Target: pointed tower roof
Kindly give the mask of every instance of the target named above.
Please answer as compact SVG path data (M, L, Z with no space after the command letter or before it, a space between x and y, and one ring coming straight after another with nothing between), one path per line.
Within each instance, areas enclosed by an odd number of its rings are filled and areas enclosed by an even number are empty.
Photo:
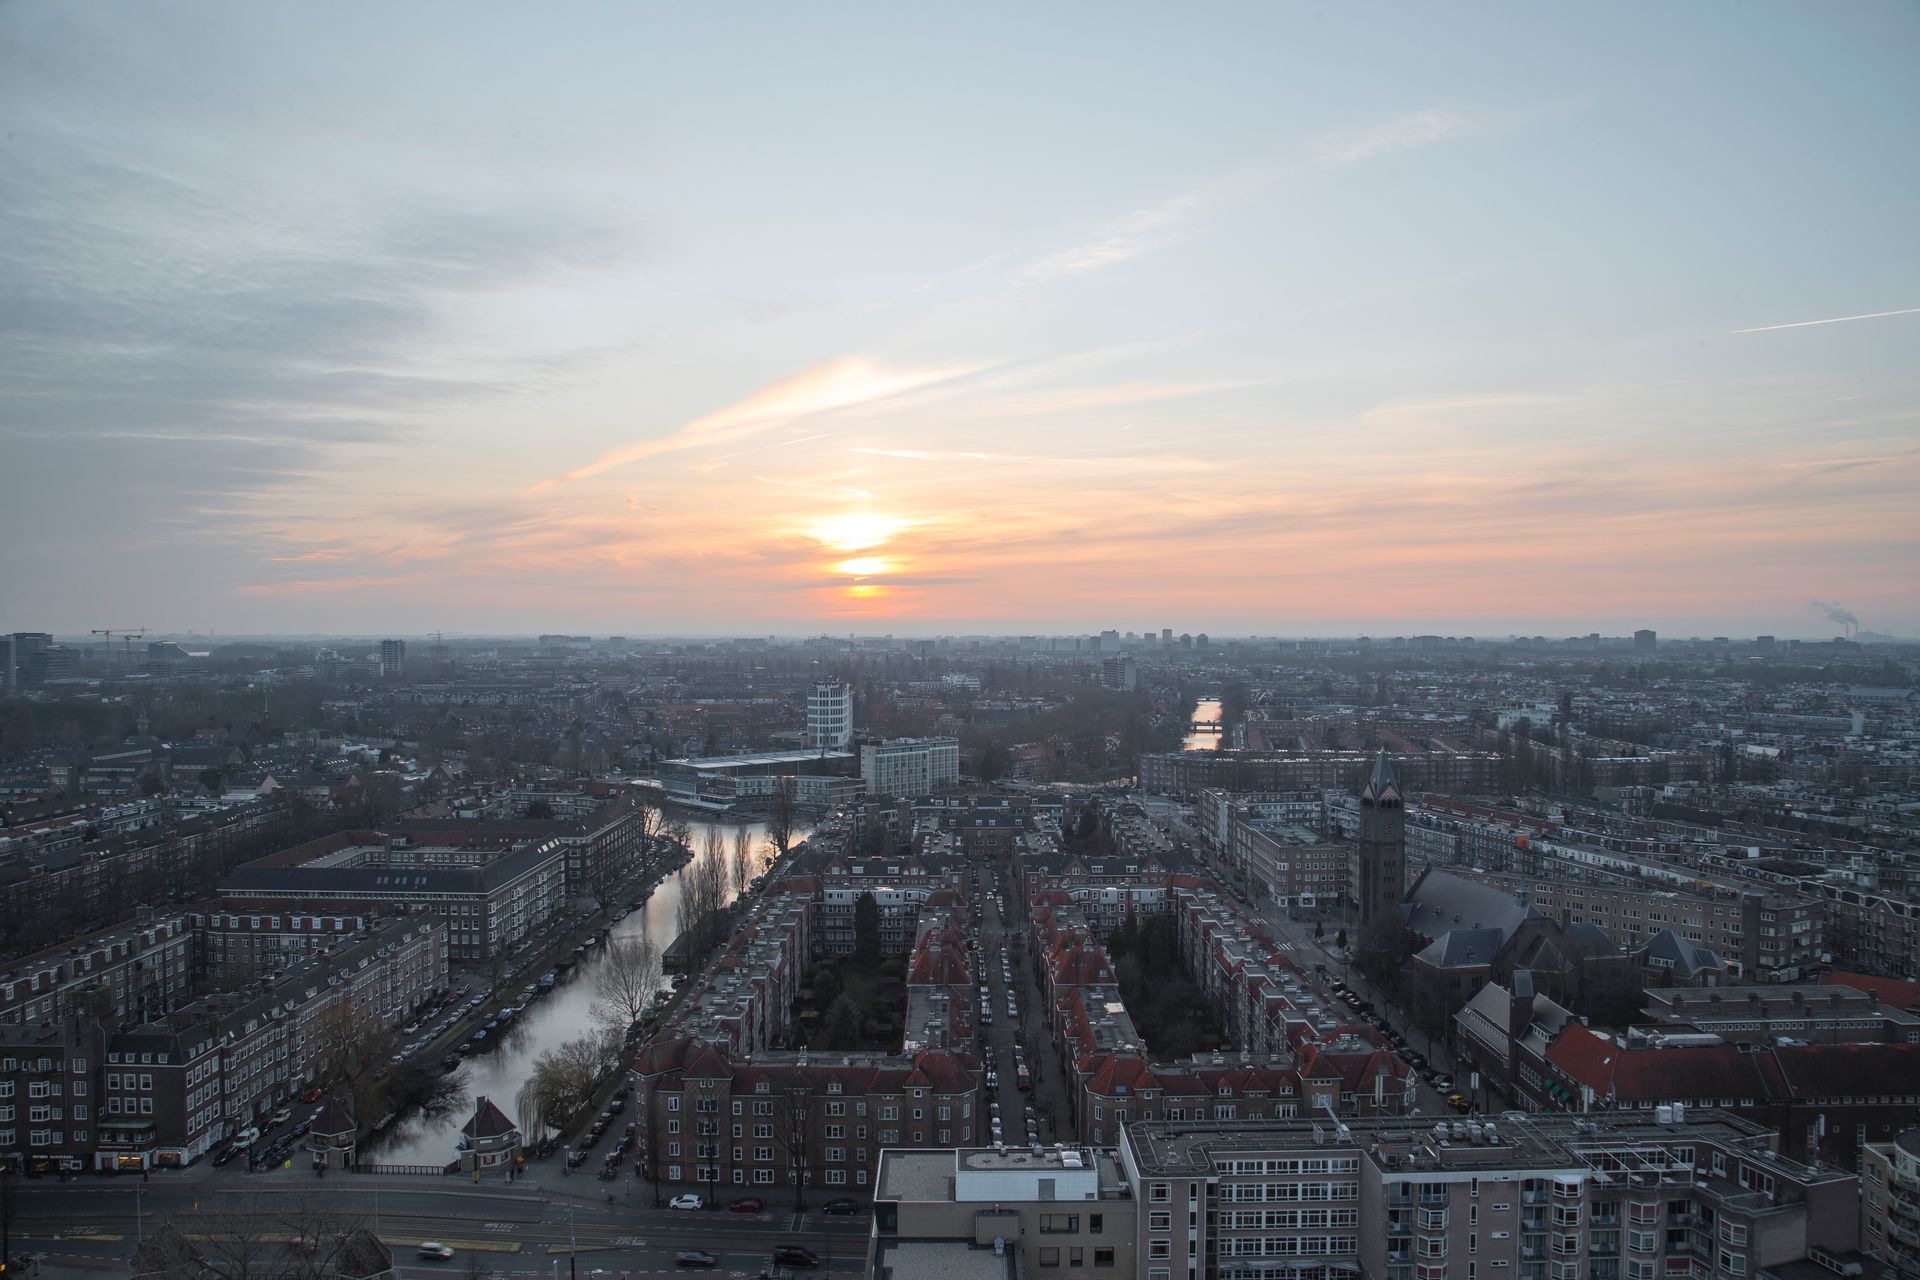
M1401 801L1401 792L1384 747L1379 753L1372 773L1361 794L1363 804L1377 805L1386 802L1397 804Z

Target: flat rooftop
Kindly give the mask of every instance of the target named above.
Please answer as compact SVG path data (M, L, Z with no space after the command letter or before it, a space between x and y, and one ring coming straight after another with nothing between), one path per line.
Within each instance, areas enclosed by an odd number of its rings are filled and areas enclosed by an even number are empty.
M970 1241L943 1241L882 1239L876 1254L876 1274L895 1280L1011 1280L1016 1248L1009 1248L1004 1255L997 1256L991 1247L976 1246Z

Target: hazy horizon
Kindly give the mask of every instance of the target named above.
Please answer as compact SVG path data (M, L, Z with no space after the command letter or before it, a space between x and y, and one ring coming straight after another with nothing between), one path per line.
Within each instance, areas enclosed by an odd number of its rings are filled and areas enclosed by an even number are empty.
M1837 10L1751 5L1426 9L830 8L58 5L1 6L0 391L0 626L41 631L146 625L253 635L540 631L604 634L1067 634L1153 625L1213 634L1625 634L1831 637L1824 601L1880 633L1920 635L1920 253L1920 7L1886 0Z

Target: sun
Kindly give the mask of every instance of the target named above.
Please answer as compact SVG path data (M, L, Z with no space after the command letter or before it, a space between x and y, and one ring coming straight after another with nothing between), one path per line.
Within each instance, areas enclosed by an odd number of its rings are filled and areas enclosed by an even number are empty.
M893 561L881 556L867 556L851 558L832 565L834 572L847 576L863 578L882 575L894 572L896 567Z
M908 527L908 522L894 516L871 512L849 512L816 521L807 531L810 536L831 549L850 552L863 550L882 545Z

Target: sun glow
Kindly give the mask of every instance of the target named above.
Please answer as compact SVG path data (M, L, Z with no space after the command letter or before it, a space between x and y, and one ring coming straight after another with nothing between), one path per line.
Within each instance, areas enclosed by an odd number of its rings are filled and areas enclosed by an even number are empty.
M841 551L858 551L882 545L907 527L907 522L892 516L869 512L849 512L818 521L808 529L809 535L829 548Z
M887 558L875 556L853 558L836 563L833 568L836 573L853 577L870 577L895 572L896 564Z

